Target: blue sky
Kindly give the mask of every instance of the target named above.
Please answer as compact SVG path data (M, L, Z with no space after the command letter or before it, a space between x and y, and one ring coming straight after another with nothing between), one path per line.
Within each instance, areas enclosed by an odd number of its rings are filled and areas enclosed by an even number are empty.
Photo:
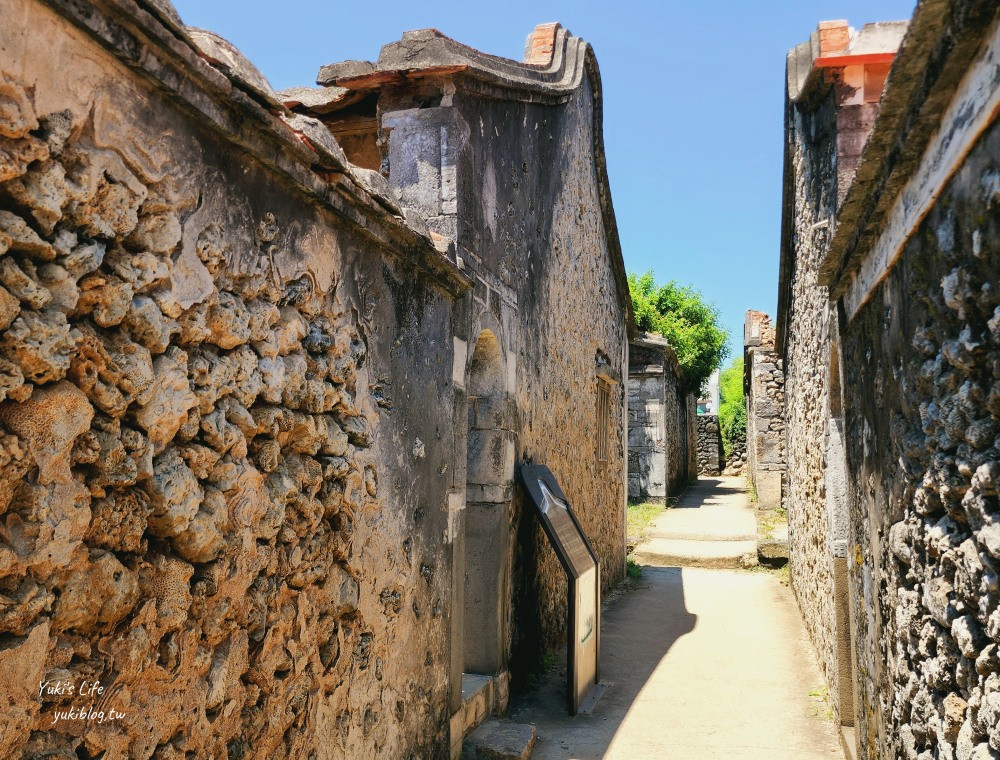
M910 18L915 0L773 0L767 4L740 0L649 2L570 0L507 0L499 3L383 1L324 2L305 0L173 0L185 23L213 30L230 40L260 68L276 89L312 83L321 64L348 59L375 60L382 44L398 39L404 30L434 27L465 44L493 54L521 59L525 38L537 23L557 21L593 44L601 70L605 96L605 143L612 192L627 268L639 271L653 269L659 283L671 279L693 286L720 309L736 355L741 354L743 314L747 308L776 312L780 216L784 61L786 49L806 39L819 20L846 19L856 28L867 22Z

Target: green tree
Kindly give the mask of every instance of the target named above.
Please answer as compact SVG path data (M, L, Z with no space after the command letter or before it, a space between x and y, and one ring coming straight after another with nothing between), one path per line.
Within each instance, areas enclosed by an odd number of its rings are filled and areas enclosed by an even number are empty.
M721 372L719 385L720 397L719 420L725 456L729 457L732 451L734 442L746 439L746 411L743 382L744 372L744 361L742 356L734 359L730 366Z
M683 375L684 392L697 393L702 385L729 354L728 335L719 323L720 315L717 307L706 302L698 291L671 281L663 285L656 286L652 270L643 274L629 273L628 278L637 326L640 330L659 334L667 339L676 352Z

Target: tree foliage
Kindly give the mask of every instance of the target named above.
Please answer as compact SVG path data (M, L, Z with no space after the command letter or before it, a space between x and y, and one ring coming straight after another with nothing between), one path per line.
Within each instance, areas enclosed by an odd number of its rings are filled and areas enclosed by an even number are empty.
M732 453L734 441L745 440L747 423L743 381L744 373L744 361L742 357L738 357L724 370L720 374L720 381L719 385L720 397L719 420L724 452L727 457Z
M660 334L667 339L676 352L683 374L685 393L697 393L702 385L729 354L728 337L726 331L719 325L720 315L716 306L706 302L698 291L671 281L663 285L656 285L652 270L640 275L630 272L628 279L637 325L641 331Z

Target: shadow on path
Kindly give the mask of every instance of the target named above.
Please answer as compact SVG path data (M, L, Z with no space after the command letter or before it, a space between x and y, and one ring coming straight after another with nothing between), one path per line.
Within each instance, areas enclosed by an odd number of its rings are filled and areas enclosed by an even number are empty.
M533 756L535 760L830 760L843 757L837 731L822 700L811 695L822 693L824 683L791 592L771 573L645 565L641 581L605 607L602 619L602 680L607 689L591 714L569 717L566 712L565 663L548 674L534 693L512 700L511 719L536 724L539 738ZM679 509L668 509L653 526L665 534L707 535L681 544L741 543L711 540L745 530L734 523L749 521L751 533L756 529L738 478L702 479L684 495ZM646 552L651 564L666 565L655 552Z
M711 477L699 476L698 480L692 484L683 494L673 509L695 509L704 506L706 502L713 502L727 496L742 495L746 492L742 486L743 480L739 478L729 477Z
M673 644L695 628L696 617L688 612L685 605L682 575L680 568L647 568L633 589L610 603L602 613L602 681L608 689L591 714L569 717L566 711L566 668L565 655L534 692L512 700L510 715L513 721L535 723L540 733L533 760L601 760L636 699Z

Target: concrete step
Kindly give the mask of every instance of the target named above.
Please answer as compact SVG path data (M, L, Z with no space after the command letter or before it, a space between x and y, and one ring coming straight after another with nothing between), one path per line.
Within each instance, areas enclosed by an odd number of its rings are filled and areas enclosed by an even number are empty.
M752 567L758 564L756 540L733 540L713 541L682 539L652 538L636 549L632 556L636 564L660 567L695 567L721 569L735 569Z
M495 718L486 721L465 739L461 756L462 760L529 760L537 740L537 731L533 724L516 723Z

